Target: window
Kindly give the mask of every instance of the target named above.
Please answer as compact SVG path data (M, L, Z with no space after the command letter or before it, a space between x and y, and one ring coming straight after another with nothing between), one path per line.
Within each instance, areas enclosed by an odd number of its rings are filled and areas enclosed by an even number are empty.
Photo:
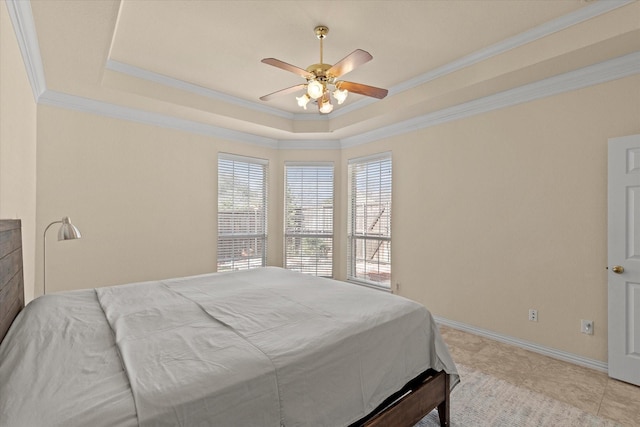
M267 173L268 161L264 160L219 153L218 162L218 241L217 270L222 271L247 269L266 265L267 213Z
M316 276L333 277L333 186L334 168L331 163L285 163L285 268Z
M392 164L390 152L379 155L350 160L348 167L349 190L348 223L348 279L378 286L390 288L391 262L391 207L392 185Z

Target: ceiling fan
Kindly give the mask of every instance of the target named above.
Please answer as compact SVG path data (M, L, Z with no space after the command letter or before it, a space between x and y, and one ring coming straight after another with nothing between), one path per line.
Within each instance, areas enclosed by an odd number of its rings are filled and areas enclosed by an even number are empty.
M259 100L268 101L278 96L298 92L306 88L306 92L299 97L296 97L298 104L306 110L307 104L312 101L318 104L319 113L328 114L333 110L332 98L339 104L343 103L347 96L349 91L355 93L380 99L385 98L389 90L361 84L336 79L374 58L369 53L358 48L334 65L323 63L323 39L327 36L329 29L325 26L321 25L314 28L316 36L320 41L320 62L303 69L274 58L264 58L261 62L274 66L293 73L305 78L306 82L262 96Z

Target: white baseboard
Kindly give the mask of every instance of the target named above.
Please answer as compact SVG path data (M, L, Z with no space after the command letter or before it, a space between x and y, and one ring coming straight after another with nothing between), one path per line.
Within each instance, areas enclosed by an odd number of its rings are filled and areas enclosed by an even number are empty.
M599 371L608 372L608 363L588 358L563 351L543 346L523 340L473 326L455 321L436 316L433 316L437 323L449 327L481 336L512 345L537 353L557 359L572 363Z

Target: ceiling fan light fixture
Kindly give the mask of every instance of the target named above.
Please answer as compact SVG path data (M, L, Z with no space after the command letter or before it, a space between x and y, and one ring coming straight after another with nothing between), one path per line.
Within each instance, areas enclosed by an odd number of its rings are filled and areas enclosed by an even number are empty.
M326 114L330 113L333 109L334 108L330 100L328 93L326 93L326 95L319 99L318 102L319 109L320 113L325 114Z
M348 95L348 91L346 89L342 90L338 88L337 87L333 93L334 98L336 99L339 105L341 105L346 99Z
M307 93L309 97L313 99L317 99L323 96L325 89L324 85L318 81L317 80L313 80L308 84L307 89Z
M302 107L306 110L307 109L307 105L310 101L310 99L309 95L305 93L301 96L296 98L298 106Z

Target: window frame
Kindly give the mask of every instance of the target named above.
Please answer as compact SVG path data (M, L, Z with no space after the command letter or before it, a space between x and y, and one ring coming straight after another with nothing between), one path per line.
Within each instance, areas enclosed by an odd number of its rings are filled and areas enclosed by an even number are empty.
M391 254L391 243L392 239L391 226L393 183L393 164L391 152L384 152L368 156L348 159L347 232L347 281L369 286L387 291L391 291L391 275L392 271ZM356 168L367 168L376 164L380 164L380 173L377 181L381 200L377 200L379 205L384 205L385 213L381 211L377 217L377 221L383 219L386 233L368 233L366 229L371 229L377 225L365 223L367 219L366 207L364 213L358 216L362 211L357 205L363 192L358 192L358 172ZM358 258L358 249L362 247L366 255L368 242L379 243L372 256L378 255L377 266L377 271L371 271L366 268L377 263L369 263L365 257ZM381 263L378 251L384 246L386 262ZM369 198L368 194L364 196L366 202L365 207L376 204L376 199L369 204ZM382 177L384 170L388 170L388 177ZM387 280L372 280L377 274L378 278ZM377 228L382 229L382 223Z
M289 269L303 273L323 277L333 277L335 269L333 260L335 240L334 236L335 220L335 166L333 162L310 162L288 161L284 163L284 198L283 233L283 267ZM315 197L310 205L300 201L301 206L297 209L316 211L310 215L309 227L302 227L303 230L313 229L313 232L305 231L296 232L289 227L290 209L290 190L289 175L297 170L303 174L305 168L315 172L317 181L308 183L313 187L304 192L304 183L300 183L303 187L298 189L302 193L294 195L300 198L308 196L312 193ZM312 244L314 239L324 240L325 244L314 249L318 252L302 255L302 246L306 240ZM298 239L299 251L297 255L289 252L290 239ZM331 203L329 208L322 202L320 193L325 193L329 190ZM326 186L326 181L319 182L319 173L330 174L330 185ZM302 261L306 257L315 263L311 266L305 266ZM299 260L297 269L294 263L295 259ZM328 217L325 209L331 209ZM329 261L328 274L326 260ZM324 226L325 222L329 222L329 226ZM317 213L318 208L323 210ZM329 240L328 249L326 244ZM320 227L318 223L323 223Z
M218 179L217 208L217 252L216 261L217 271L233 271L267 266L268 218L268 172L269 160L226 153L218 153L217 170ZM247 197L237 200L239 186L236 182L245 180ZM233 187L229 189L222 188L225 170L231 171L231 175L226 176L233 181ZM223 245L230 243L231 257L222 259L220 255L230 248ZM232 203L232 211L227 211L221 209L221 203ZM251 192L251 186L256 186L262 190L256 199L255 194ZM246 167L246 173L236 173L236 163L241 169ZM231 200L221 195L226 192L232 193ZM257 171L263 176L256 180L254 175ZM239 255L235 253L240 246L244 246ZM223 162L232 162L231 167L224 166ZM235 228L246 229L241 232L234 232ZM225 212L230 214L225 222L224 216ZM252 202L259 205L251 210ZM248 231L253 227L255 232ZM231 232L225 231L231 228ZM230 263L228 267L223 265Z

